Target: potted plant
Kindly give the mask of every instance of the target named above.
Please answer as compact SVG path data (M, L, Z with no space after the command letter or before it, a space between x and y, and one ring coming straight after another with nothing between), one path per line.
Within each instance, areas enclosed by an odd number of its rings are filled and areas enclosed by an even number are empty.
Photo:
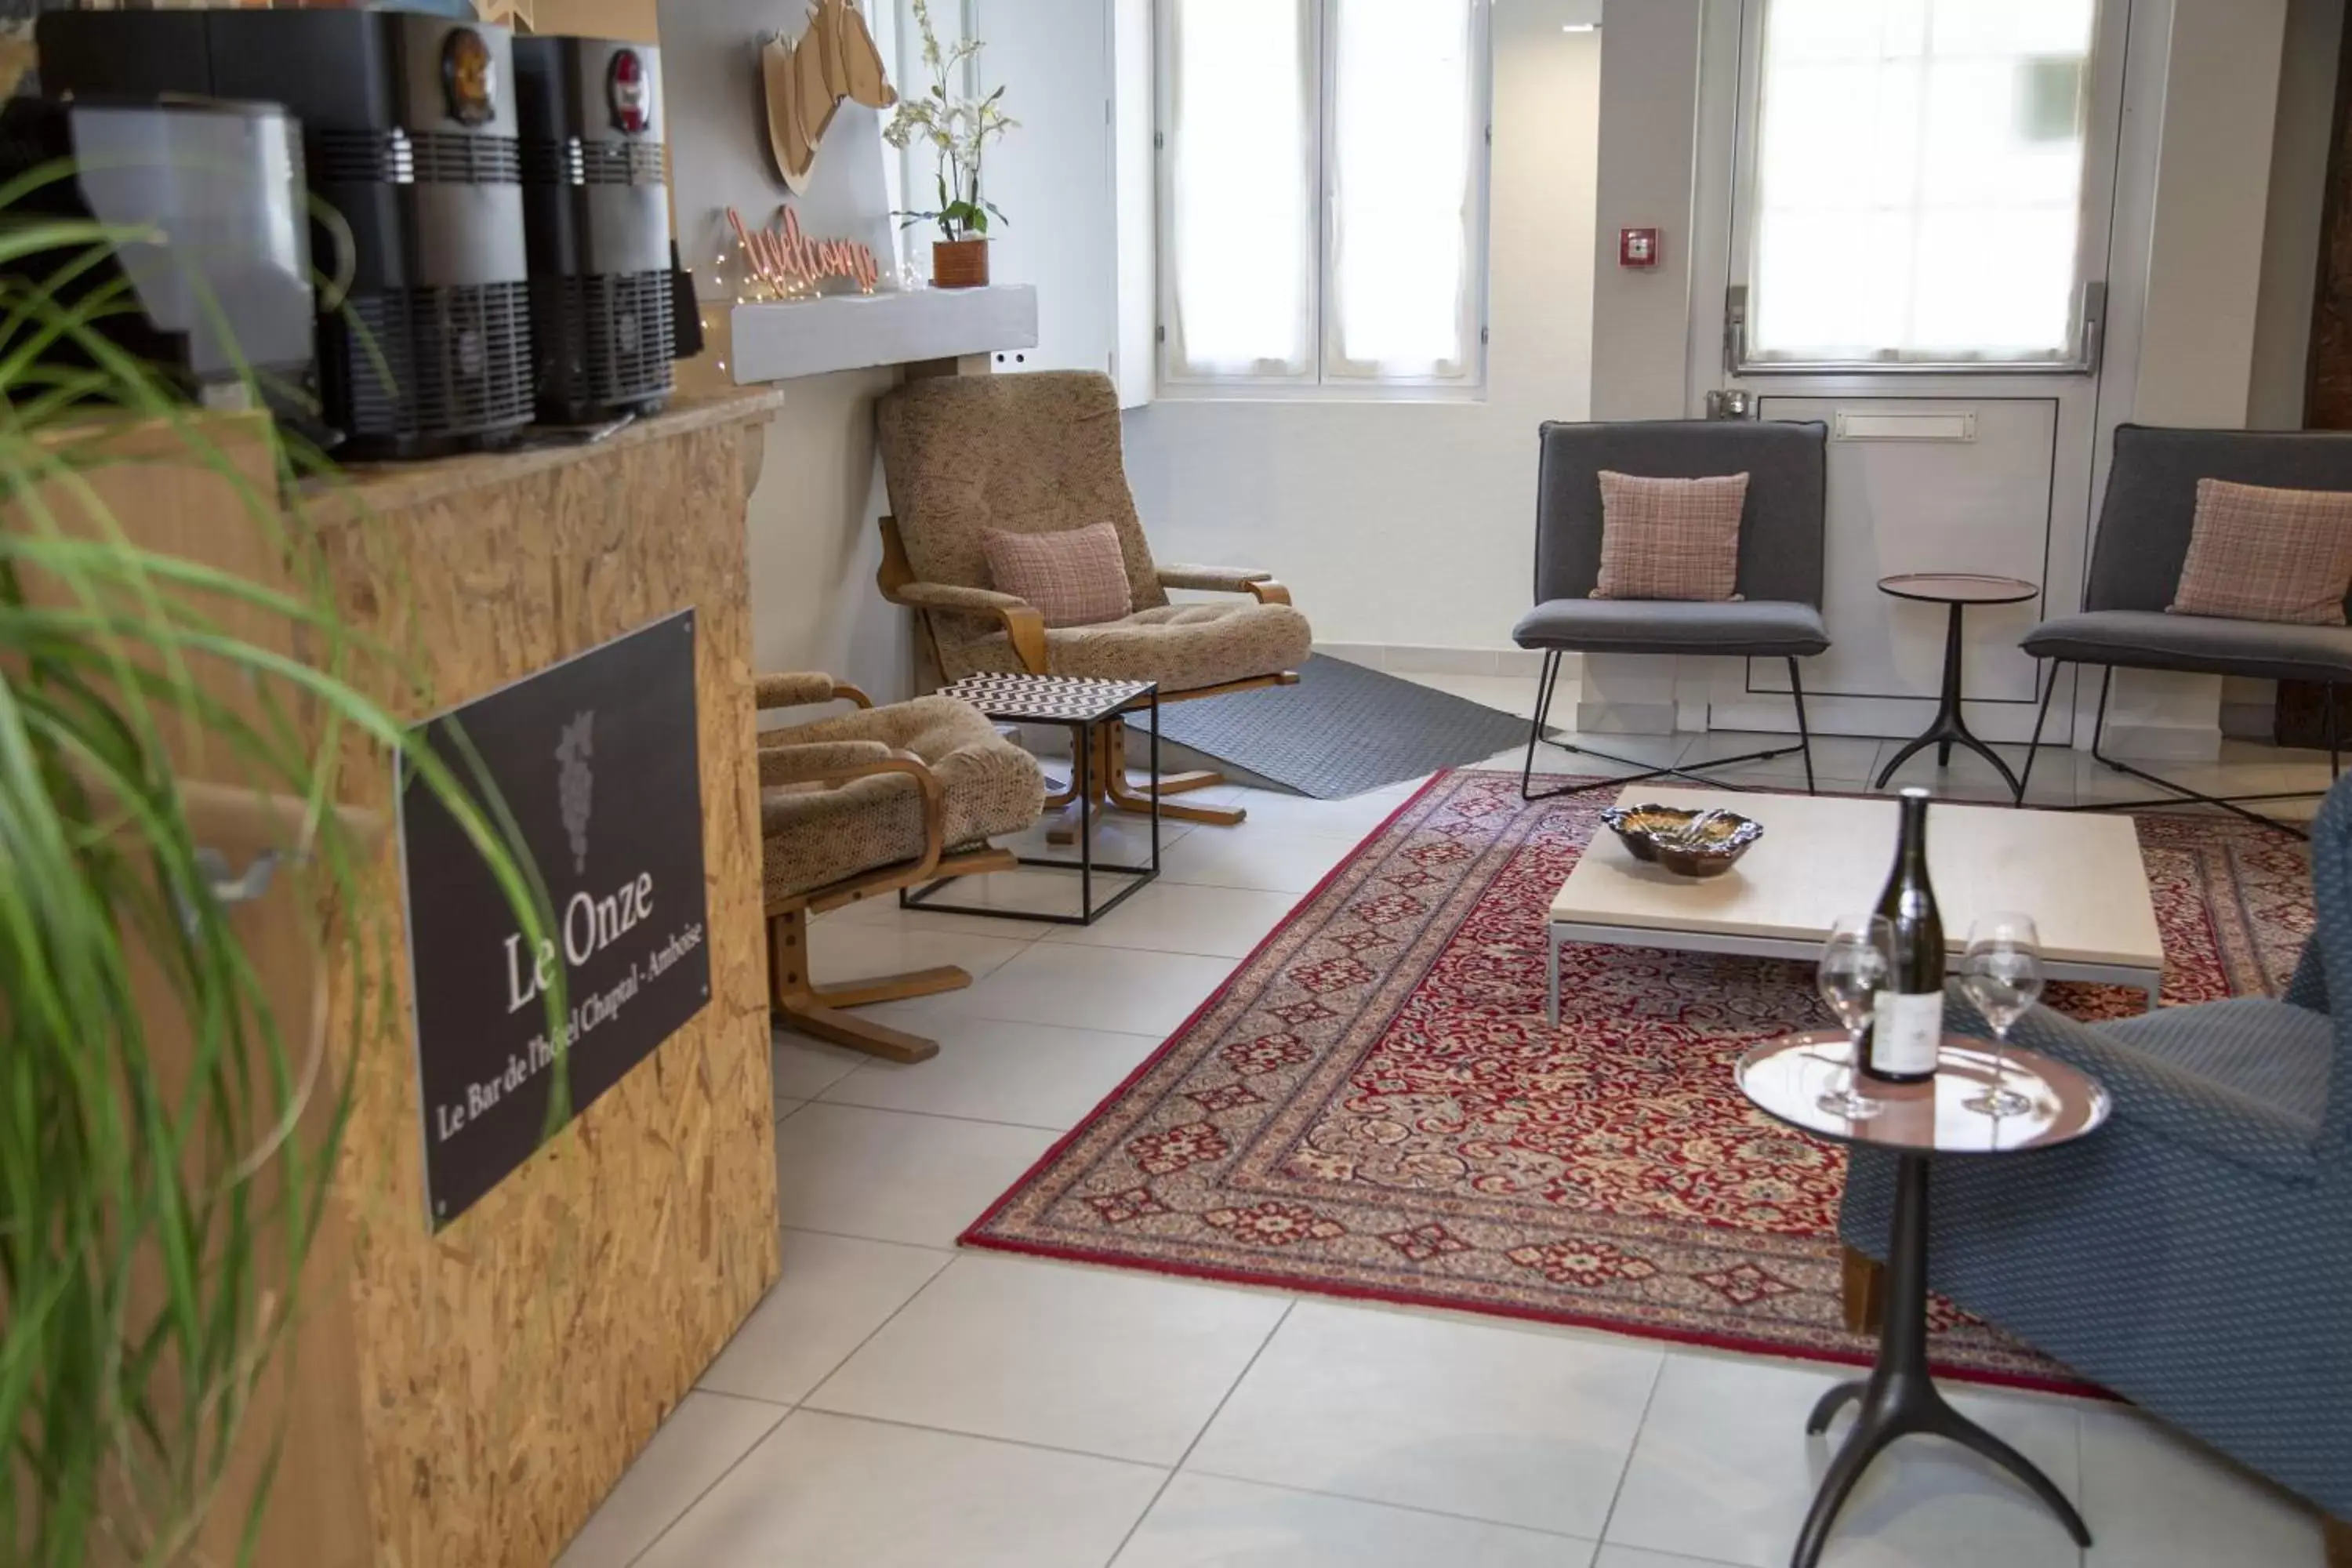
M982 195L982 155L987 143L1018 124L1000 109L1003 85L978 97L950 91L951 79L971 80L971 64L984 46L979 38L961 39L943 49L933 27L926 0L913 0L922 43L922 58L933 79L925 92L902 98L884 134L890 144L902 150L920 137L935 148L937 205L934 209L898 211L902 229L922 222L936 223L940 236L933 243L933 283L941 288L979 287L989 283L988 232L992 217L1002 223L1009 220Z
M63 166L0 187L0 1430L10 1434L9 1475L0 1478L0 1561L27 1568L226 1561L200 1540L249 1541L260 1520L282 1417L263 1393L302 1309L304 1268L329 1203L357 1052L373 1032L403 1026L382 1007L352 1007L346 1024L278 1013L236 909L266 886L208 847L207 815L268 817L277 889L314 956L341 955L359 994L383 994L397 957L373 868L376 828L347 815L348 775L395 757L444 802L492 866L532 940L549 927L542 891L495 818L371 690L410 690L404 658L352 630L293 482L319 463L261 416L211 416L98 329L126 306L126 284L74 287L125 245L169 246L162 231L38 216L19 206L31 186L72 173ZM234 485L257 539L257 581L135 542L108 502L151 464L180 481ZM78 349L87 368L52 363L47 345Z

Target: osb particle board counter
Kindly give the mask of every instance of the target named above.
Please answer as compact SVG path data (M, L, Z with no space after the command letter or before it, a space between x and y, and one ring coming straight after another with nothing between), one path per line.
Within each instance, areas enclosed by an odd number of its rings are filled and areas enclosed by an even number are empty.
M347 614L418 663L436 708L472 699L689 605L697 611L696 664L711 1001L555 1139L437 1236L425 1223L416 1063L404 1028L360 1062L340 1191L352 1228L349 1310L378 1562L404 1568L544 1568L583 1523L778 1275L780 1266L761 924L745 510L764 426L781 395L755 390L690 398L596 445L354 468L308 497ZM396 850L386 846L386 896L397 899ZM415 717L430 710L413 695L399 705Z

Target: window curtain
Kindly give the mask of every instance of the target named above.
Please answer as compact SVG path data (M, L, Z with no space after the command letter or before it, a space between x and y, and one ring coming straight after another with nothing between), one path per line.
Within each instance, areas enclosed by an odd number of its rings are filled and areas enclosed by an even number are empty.
M1477 141L1483 134L1475 62L1476 9L1472 0L1328 0L1326 26L1331 30L1328 156L1330 192L1325 332L1326 377L1442 381L1465 376L1472 364L1477 328L1473 241L1479 205Z
M1171 0L1168 167L1173 308L1167 364L1173 378L1315 379L1315 45L1311 0Z

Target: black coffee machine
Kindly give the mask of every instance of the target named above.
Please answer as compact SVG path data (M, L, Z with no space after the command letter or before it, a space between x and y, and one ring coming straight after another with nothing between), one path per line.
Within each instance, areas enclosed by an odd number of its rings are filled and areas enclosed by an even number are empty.
M666 158L662 138L658 50L646 45L572 37L520 37L514 41L539 418L555 424L584 424L659 410L673 387L673 289Z
M422 13L343 9L47 12L36 23L41 81L53 95L181 95L280 102L302 123L310 194L341 218L313 227L313 248L324 274L349 273L348 293L321 299L318 339L323 417L349 437L342 456L420 457L505 443L531 418L533 386L520 145L510 37L503 28Z
M5 269L80 321L77 331L61 331L41 356L43 364L78 371L97 365L108 343L152 366L194 400L213 407L243 406L255 392L279 418L317 437L311 268L299 129L281 109L270 104L17 100L0 105L0 181L25 183L10 216L93 222L158 237L121 241L104 267L89 268L80 242L11 258ZM16 384L28 396L49 395L59 383L27 374ZM124 283L136 310L110 309L102 292Z

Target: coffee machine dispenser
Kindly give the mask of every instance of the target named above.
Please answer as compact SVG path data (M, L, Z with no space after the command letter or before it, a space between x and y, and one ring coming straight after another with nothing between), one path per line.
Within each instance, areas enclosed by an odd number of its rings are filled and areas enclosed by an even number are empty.
M673 388L673 297L667 168L662 134L658 50L646 45L572 37L522 37L514 40L538 415L552 424L581 424L659 410Z
M281 103L302 123L310 195L340 216L313 226L313 251L324 273L349 272L348 293L321 299L317 339L323 419L348 437L342 456L418 457L503 444L531 418L533 384L520 142L510 36L502 28L423 13L352 9L48 11L36 24L43 89L58 94L185 95Z

